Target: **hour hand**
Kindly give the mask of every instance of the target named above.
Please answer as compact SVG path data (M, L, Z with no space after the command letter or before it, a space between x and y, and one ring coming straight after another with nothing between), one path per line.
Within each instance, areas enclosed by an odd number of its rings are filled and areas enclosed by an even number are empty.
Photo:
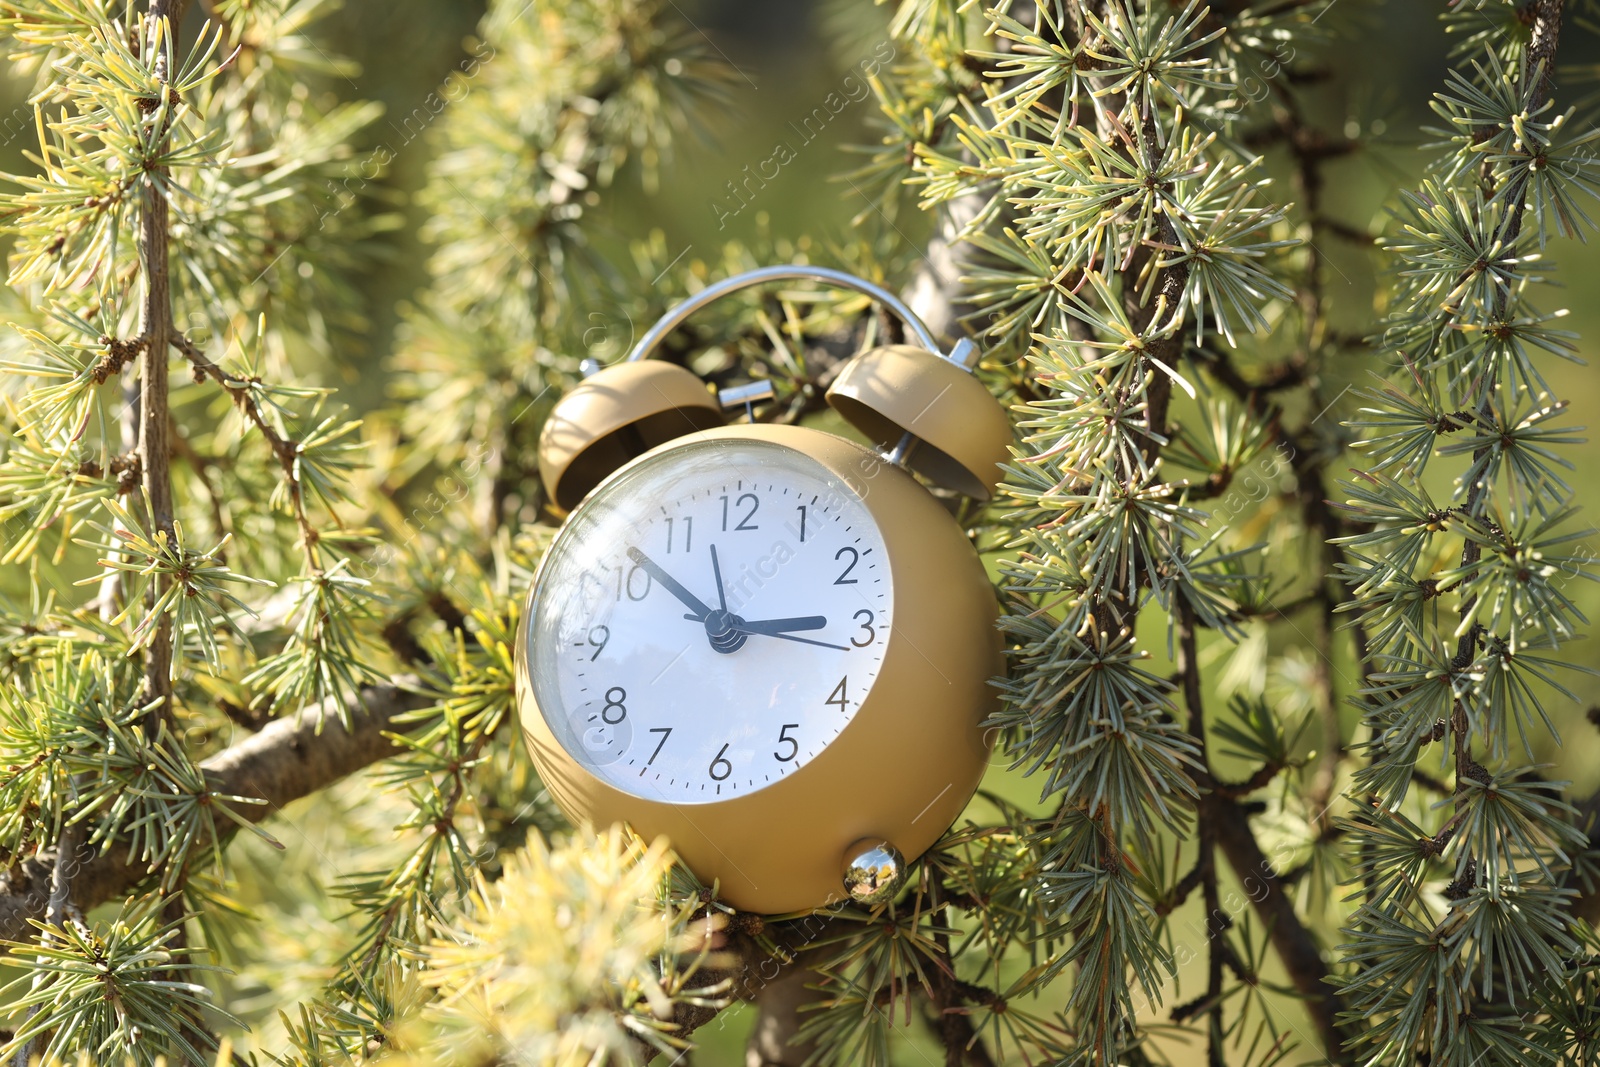
M768 620L742 621L737 624L739 629L752 634L775 635L788 632L823 629L827 624L827 618L820 616L772 619Z
M776 636L786 632L821 629L827 625L827 618L820 616L800 617L768 620L748 621L734 617L733 627L741 632ZM699 621L699 617L691 614L685 614L684 619Z
M647 572L650 576L695 613L691 618L697 621L703 621L711 609L691 593L636 547L631 547L627 549L628 557Z

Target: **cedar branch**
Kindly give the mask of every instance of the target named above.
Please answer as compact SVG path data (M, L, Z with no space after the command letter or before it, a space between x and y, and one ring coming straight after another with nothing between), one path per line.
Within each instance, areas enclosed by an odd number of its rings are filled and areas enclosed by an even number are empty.
M169 266L169 206L161 185L167 170L152 166L142 182L139 247L144 295L141 309L140 340L142 346L139 432L139 453L152 536L176 540L170 464L169 421L168 342L172 329ZM157 622L155 636L148 645L144 667L146 695L152 703L159 701L155 715L170 721L173 689L171 619L164 614ZM166 85L179 20L188 0L151 0L147 21L148 46L155 50L154 70L157 81ZM156 603L170 583L170 576L158 574L148 593L150 604ZM154 151L164 151L166 140L163 136Z
M1198 804L1201 822L1208 824L1215 841L1239 877L1244 890L1266 928L1273 947L1323 1039L1327 1055L1336 1064L1352 1061L1346 1042L1351 1034L1338 1018L1344 1007L1341 999L1328 982L1329 972L1314 938L1300 920L1280 878L1256 840L1247 814L1236 802L1213 792L1203 796Z
M295 800L321 790L336 781L394 753L393 742L384 734L397 728L396 716L428 706L434 699L416 690L417 678L406 675L392 684L364 688L354 706L345 710L348 726L341 724L338 709L325 705L317 712L273 721L258 733L214 755L200 765L216 794L257 799L265 803L238 806L236 813L249 822L261 822ZM57 868L57 853L48 851L22 861L0 875L0 940L31 941L37 932L28 921L45 919ZM115 845L70 870L72 902L82 911L125 895L153 873L132 859L125 848Z
M1524 60L1524 76L1533 91L1528 102L1529 113L1536 113L1548 94L1550 76L1559 42L1564 0L1537 0L1528 7L1533 19L1531 37ZM1452 708L1449 725L1452 736L1458 811L1466 809L1466 779L1482 781L1487 774L1471 755L1470 725L1465 704L1457 697ZM1474 620L1477 596L1464 597L1458 611L1462 625L1451 667L1455 671L1464 671L1473 663L1484 636L1484 627ZM1511 254L1521 233L1528 198L1518 195L1506 199L1510 206L1497 240ZM1493 395L1497 386L1496 375L1491 372L1482 386L1482 393L1475 415L1478 425L1492 425ZM1488 486L1481 476L1469 486L1462 514L1475 517ZM1461 570L1465 572L1479 561L1482 545L1469 537L1462 549ZM1503 287L1497 292L1492 317L1496 322L1507 318L1510 292ZM1471 457L1474 468L1483 463L1493 445L1485 444L1475 449ZM1458 870L1465 869L1474 859L1464 852L1458 861Z
M266 441L281 469L288 487L292 510L301 535L301 543L310 573L321 575L323 571L317 547L319 536L306 508L299 472L299 444L277 431L267 417L248 383L239 381L208 357L185 334L174 332L168 342L190 361L198 382L209 377L221 387Z
M1202 855L1197 865L1203 885L1207 880L1205 849L1213 845L1221 849L1240 880L1242 888L1262 920L1272 944L1321 1037L1327 1057L1334 1063L1352 1063L1348 1044L1351 1034L1338 1018L1345 1009L1341 999L1328 983L1329 973L1316 940L1300 920L1280 878L1257 841L1245 810L1231 797L1221 791L1208 771L1198 769L1192 776L1204 791L1198 803ZM1204 726L1198 672L1188 668L1182 672L1185 697L1191 712L1190 732L1203 744ZM1196 663L1193 611L1186 602L1180 601L1181 660L1185 666ZM1220 940L1226 928L1213 922L1220 916L1213 884L1207 886L1207 940ZM1207 997L1215 997L1221 988L1217 965L1223 961L1223 942L1212 944L1211 978Z

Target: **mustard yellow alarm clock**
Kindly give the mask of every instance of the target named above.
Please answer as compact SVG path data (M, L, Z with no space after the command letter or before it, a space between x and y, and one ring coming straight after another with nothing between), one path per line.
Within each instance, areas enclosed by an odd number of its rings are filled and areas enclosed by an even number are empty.
M988 760L983 721L996 699L989 680L1002 669L994 592L975 550L947 509L912 475L981 499L991 494L1012 437L1005 412L969 370L970 342L943 356L927 328L894 295L844 272L801 266L755 270L709 286L656 322L624 362L592 373L558 402L541 437L541 474L552 501L570 512L534 578L516 651L521 727L541 778L569 818L597 825L626 822L647 839L664 834L689 868L738 909L768 913L797 911L845 898L880 904L898 888L906 866L941 835L969 800ZM724 423L724 407L749 407L766 382L716 395L686 368L647 359L665 335L705 304L749 285L808 278L865 293L902 319L923 345L882 347L855 357L834 380L826 399L877 448L800 426Z

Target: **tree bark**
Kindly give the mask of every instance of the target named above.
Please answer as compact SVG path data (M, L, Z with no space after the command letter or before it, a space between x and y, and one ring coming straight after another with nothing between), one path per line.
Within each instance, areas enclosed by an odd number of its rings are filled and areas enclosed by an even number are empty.
M984 196L975 192L947 204L938 214L935 233L930 239L922 264L902 295L906 302L935 336L941 338L956 338L966 334L959 319L971 309L957 303L961 276L967 265L967 251L959 236L983 205Z
M214 794L259 799L266 803L232 806L237 815L252 823L264 821L286 805L394 753L393 744L383 733L394 729L396 716L428 706L434 699L405 687L418 684L413 676L396 679L398 684L364 688L358 703L347 710L348 728L339 722L337 708L324 706L320 713L275 720L258 733L201 763ZM37 933L28 920L45 920L57 867L57 852L47 851L19 862L0 876L0 941L34 941ZM83 911L126 894L154 872L134 862L124 847L117 845L96 854L65 872L73 903ZM232 821L218 819L220 833L227 833Z
M140 417L138 423L139 457L152 537L176 538L170 469L168 360L172 331L169 266L169 204L158 183L167 176L166 168L151 168L143 183L140 213L140 258L144 289L140 335L145 344L141 361ZM152 724L171 717L172 679L172 646L170 618L158 619L154 637L146 649L144 667L147 702L159 702L152 713ZM169 93L166 54L176 57L178 27L188 0L150 0L145 47L159 47L152 64L162 93ZM152 605L163 595L171 577L157 573L147 596ZM168 139L163 134L157 142L157 151L164 150ZM160 115L160 102L153 113Z
M807 986L821 982L821 976L802 963L797 962L786 967L758 993L754 1000L760 1012L747 1044L745 1067L803 1067L814 1046L797 1040L800 1027L807 1017L800 1012L802 1008L821 999L821 994Z
M1572 899L1571 910L1574 915L1593 926L1600 927L1600 883L1587 883L1574 871L1569 870L1563 877L1563 887L1571 890L1578 894ZM1592 852L1600 852L1600 789L1578 805L1575 825L1588 835L1587 849ZM1591 720L1600 726L1600 716L1595 708L1589 712Z
M1344 1010L1342 999L1328 982L1329 972L1313 937L1300 920L1273 867L1254 836L1247 814L1233 801L1212 792L1205 794L1198 805L1200 818L1206 821L1216 843L1236 872L1297 992L1303 997L1308 1012L1323 1041L1326 1055L1334 1063L1350 1063L1354 1059L1348 1049L1349 1032L1337 1016Z

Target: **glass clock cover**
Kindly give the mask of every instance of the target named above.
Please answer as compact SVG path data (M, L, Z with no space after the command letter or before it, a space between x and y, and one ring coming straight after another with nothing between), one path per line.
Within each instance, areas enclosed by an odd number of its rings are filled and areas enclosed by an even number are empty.
M756 792L792 774L816 756L848 725L876 678L887 644L893 595L890 567L881 533L861 500L840 478L801 452L777 443L754 440L688 442L645 459L601 486L571 515L539 571L526 648L535 700L551 732L572 757L603 781L630 795L682 805L708 803Z

